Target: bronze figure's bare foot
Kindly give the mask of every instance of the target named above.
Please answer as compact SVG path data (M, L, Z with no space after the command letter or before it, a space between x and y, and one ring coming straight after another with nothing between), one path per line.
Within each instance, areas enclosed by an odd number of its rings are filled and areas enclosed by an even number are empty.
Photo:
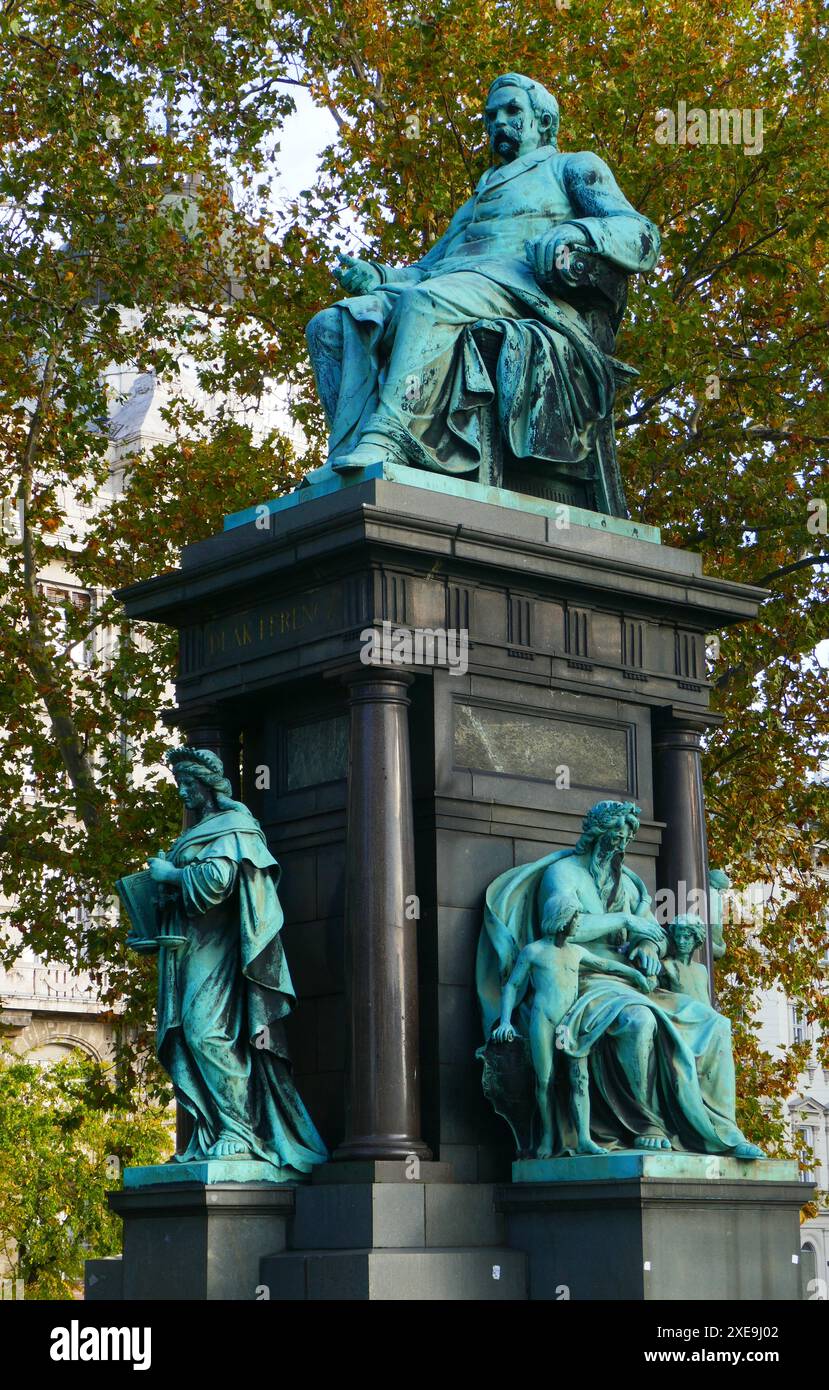
M665 1136L651 1135L640 1135L633 1140L634 1147L648 1151L653 1151L670 1150L672 1147L670 1142Z
M250 1154L250 1147L243 1141L231 1136L220 1136L217 1140L207 1151L210 1158L241 1158Z
M580 1155L604 1155L608 1153L608 1149L596 1143L591 1139L579 1141L577 1152Z

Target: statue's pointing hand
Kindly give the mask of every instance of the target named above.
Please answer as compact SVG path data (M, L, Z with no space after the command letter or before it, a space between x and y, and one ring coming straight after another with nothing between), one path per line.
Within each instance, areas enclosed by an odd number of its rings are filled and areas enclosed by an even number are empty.
M381 277L376 267L369 263L354 257L340 254L338 258L340 263L334 274L341 284L349 293L356 294L368 293L375 289L381 282Z

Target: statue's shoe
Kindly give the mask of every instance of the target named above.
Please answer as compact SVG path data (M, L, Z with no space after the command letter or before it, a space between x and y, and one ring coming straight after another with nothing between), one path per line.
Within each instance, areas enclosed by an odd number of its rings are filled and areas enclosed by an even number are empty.
M377 464L388 464L406 465L407 460L397 447L394 441L385 432L378 429L371 429L364 432L357 445L350 453L329 459L330 467L339 473L362 469Z
M765 1158L766 1156L763 1150L757 1146L747 1141L743 1141L735 1146L731 1154L732 1157L743 1160L755 1160Z

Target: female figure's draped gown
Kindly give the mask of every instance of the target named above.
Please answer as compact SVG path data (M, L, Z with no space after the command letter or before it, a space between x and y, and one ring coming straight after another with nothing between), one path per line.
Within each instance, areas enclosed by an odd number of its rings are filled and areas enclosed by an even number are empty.
M187 937L188 945L178 950L162 948L159 961L157 1050L160 1061L172 1079L177 1100L195 1120L192 1138L180 1161L202 1158L219 1137L243 1141L253 1158L306 1173L327 1159L327 1152L295 1088L283 1035L283 1019L289 1014L295 997L280 937L283 915L277 894L280 867L269 851L258 823L243 805L234 802L182 833L166 856L183 873L179 884L163 889L162 931Z

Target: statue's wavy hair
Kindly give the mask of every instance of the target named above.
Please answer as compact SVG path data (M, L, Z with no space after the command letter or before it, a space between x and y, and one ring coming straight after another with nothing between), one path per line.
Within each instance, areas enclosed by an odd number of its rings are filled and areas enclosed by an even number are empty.
M638 832L642 813L640 808L633 802L626 802L611 800L606 800L597 803L586 813L582 825L582 833L575 847L575 853L584 853L590 851L598 838L607 831L621 823L630 825L633 836Z
M551 119L541 143L556 146L560 120L559 105L554 95L540 83L520 73L505 73L496 78L489 87L487 97L494 91L506 86L515 86L526 92L536 120L543 115L548 115Z
M231 795L232 788L229 780L225 775L221 759L210 750L185 746L165 752L165 760L177 779L185 772L197 779L214 791L217 804L221 810L248 810L243 804L234 800Z
M544 916L546 921L552 926L552 930L547 934L555 938L563 933L565 937L570 936L575 927L577 918L581 910L581 902L573 892L563 892L551 896L546 903Z
M675 939L676 930L682 928L687 930L692 934L697 948L705 942L707 933L705 925L697 915L685 914L676 917L668 923L665 929L671 940Z

